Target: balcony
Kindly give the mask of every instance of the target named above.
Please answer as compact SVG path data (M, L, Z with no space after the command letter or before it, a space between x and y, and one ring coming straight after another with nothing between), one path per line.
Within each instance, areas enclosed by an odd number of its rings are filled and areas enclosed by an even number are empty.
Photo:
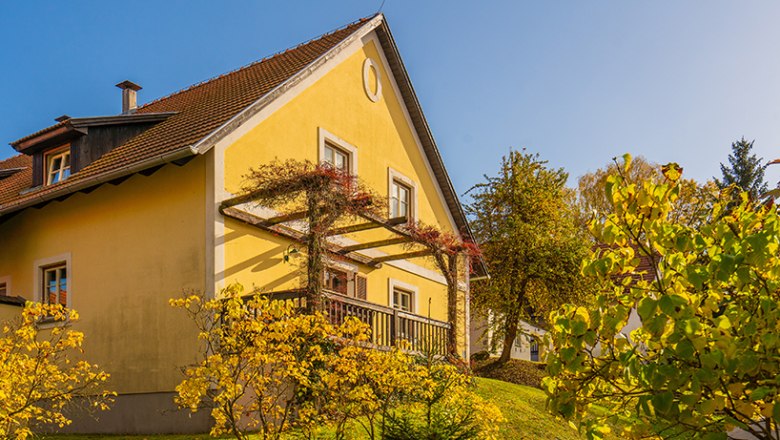
M332 293L324 293L323 307L330 322L335 325L339 325L349 316L355 317L369 326L370 330L371 343L381 349L386 349L394 346L401 341L405 342L408 351L439 356L446 355L447 342L451 324L361 300ZM306 306L306 300L305 293L301 291L275 292L271 296L275 300L292 301L298 309L304 310Z

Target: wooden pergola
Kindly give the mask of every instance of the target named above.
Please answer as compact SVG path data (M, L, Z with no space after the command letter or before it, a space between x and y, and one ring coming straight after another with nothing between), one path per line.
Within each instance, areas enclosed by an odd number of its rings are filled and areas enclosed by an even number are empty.
M411 251L371 258L357 252L389 246L416 242L412 235L402 227L409 222L407 217L401 217L385 219L376 216L364 214L360 216L364 221L350 225L335 227L328 232L327 236L333 236L349 234L382 228L394 234L396 237L344 246L328 243L325 251L335 256L339 256L375 268L381 267L384 262L429 256L432 252L428 250ZM307 234L284 224L304 219L308 216L308 211L301 211L264 218L235 207L250 201L246 196L239 196L223 201L220 206L219 210L224 216L254 227L289 239L301 243L306 243L309 238Z

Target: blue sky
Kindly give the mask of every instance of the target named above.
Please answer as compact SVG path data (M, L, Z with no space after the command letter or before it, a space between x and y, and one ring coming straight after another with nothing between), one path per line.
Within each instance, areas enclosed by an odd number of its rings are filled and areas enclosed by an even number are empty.
M731 142L743 136L755 140L755 152L768 159L780 158L780 2L688 1L684 2L568 1L433 1L387 0L383 8L457 190L462 192L496 170L500 159L512 146L540 153L553 166L565 168L573 178L604 165L612 157L627 152L661 162L678 161L687 176L702 180L719 175L718 163L726 161ZM139 100L145 102L248 63L375 12L382 0L326 1L84 1L71 2L0 2L0 159L14 154L7 143L48 125L59 115L88 116L119 113L120 93L113 85L127 78L142 85ZM780 179L780 165L766 173L772 186Z

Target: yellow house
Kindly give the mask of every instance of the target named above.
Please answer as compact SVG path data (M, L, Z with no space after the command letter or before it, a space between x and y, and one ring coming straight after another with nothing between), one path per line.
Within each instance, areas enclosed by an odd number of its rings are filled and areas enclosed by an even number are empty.
M286 258L295 245L296 221L268 222L276 213L247 203L225 209L224 202L239 193L249 168L275 160L293 159L326 162L348 170L388 199L388 219L405 218L434 225L470 240L468 225L384 18L381 13L221 76L140 106L136 105L137 84L122 82L123 112L118 115L83 118L59 118L56 124L11 143L20 154L0 162L0 319L18 313L21 300L63 303L79 311L82 319L73 326L86 334L85 351L89 358L111 374L111 386L120 394L112 411L99 414L100 422L78 416L71 430L85 432L137 433L206 431L208 414L177 411L173 405L174 387L182 380L181 367L196 361L195 328L182 312L168 306L168 298L196 289L212 296L234 281L256 292L289 292L300 287L300 269ZM332 302L403 320L405 327L449 332L446 280L427 257L413 257L399 243L383 245L403 225L387 220L335 231L331 241L333 255L325 280ZM461 281L456 327L460 354L468 357L468 276ZM472 264L477 274L484 273L481 264Z

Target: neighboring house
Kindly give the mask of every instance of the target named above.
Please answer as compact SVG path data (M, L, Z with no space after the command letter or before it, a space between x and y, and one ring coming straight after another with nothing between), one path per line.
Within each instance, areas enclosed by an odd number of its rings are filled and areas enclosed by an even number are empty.
M546 348L543 344L543 338L546 331L525 321L520 321L520 325L518 329L518 333L512 348L511 355L511 359L517 359L537 362L542 361ZM500 356L503 345L503 337L496 335L493 329L488 324L490 318L473 314L470 326L470 351L472 354L480 352L488 352L491 357L496 357Z
M99 422L80 416L69 430L84 432L136 433L205 431L210 423L207 411L192 415L173 406L174 388L182 379L181 368L196 361L196 330L184 313L169 306L168 299L196 289L212 296L229 283L240 282L251 292L290 292L301 286L299 267L285 260L296 233L294 223L272 225L262 220L274 214L247 204L220 211L220 204L238 193L250 168L279 158L327 162L352 171L377 192L388 197L390 215L437 225L470 240L469 227L384 18L380 14L234 71L140 106L136 105L137 84L122 82L123 112L117 115L82 118L59 117L56 124L11 143L20 154L0 162L0 291L0 318L18 313L21 299L64 304L79 311L82 319L72 326L86 333L85 356L111 374L110 386L120 394L112 410L99 414ZM334 302L370 311L369 316L387 318L374 332L391 331L387 323L394 319L396 336L414 338L423 332L448 332L446 281L427 258L400 257L408 250L399 245L370 245L387 239L395 222L340 231L325 281ZM463 280L458 309L459 351L468 357L468 279ZM474 264L481 276L483 264Z

